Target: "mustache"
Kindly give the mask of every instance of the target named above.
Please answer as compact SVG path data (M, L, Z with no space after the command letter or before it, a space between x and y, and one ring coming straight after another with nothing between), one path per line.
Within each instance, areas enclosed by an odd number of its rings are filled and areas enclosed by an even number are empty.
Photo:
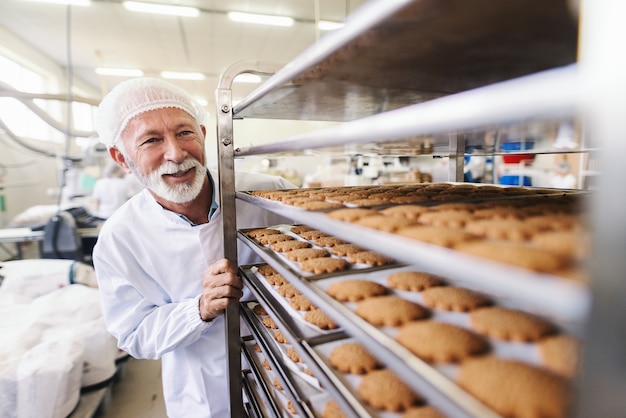
M159 166L154 174L159 176L166 175L170 175L182 172L184 172L196 167L201 166L200 162L194 158L186 158L183 162L179 163L175 163L170 161L166 162Z

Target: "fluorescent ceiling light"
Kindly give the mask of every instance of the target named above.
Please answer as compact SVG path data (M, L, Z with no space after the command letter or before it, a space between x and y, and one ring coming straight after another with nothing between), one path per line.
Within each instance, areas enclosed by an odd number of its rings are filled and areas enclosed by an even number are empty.
M345 26L345 24L340 22L324 21L319 21L318 24L318 28L321 30L335 30Z
M131 11L147 13L151 13L169 15L191 17L198 17L200 13L199 9L193 7L169 5L128 1L123 2L125 8Z
M262 78L258 75L247 73L243 73L245 74L240 74L235 77L233 81L235 82L244 83L260 83Z
M68 5L81 6L90 6L91 4L91 0L22 0L25 1L36 2L52 4Z
M205 80L205 75L201 73L197 72L182 72L166 71L162 71L160 76L167 79L190 80Z
M259 24L279 26L283 26L288 27L294 25L294 19L290 18L291 17L279 16L265 15L244 13L238 12L229 12L228 16L232 21L248 23L254 23Z
M95 72L100 75L116 76L125 77L140 77L144 75L144 71L137 69L111 68L95 68Z

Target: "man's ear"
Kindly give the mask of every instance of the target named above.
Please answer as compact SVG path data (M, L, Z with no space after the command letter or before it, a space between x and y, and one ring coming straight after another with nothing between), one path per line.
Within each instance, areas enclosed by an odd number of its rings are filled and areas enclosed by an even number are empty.
M108 151L110 156L125 172L129 174L132 172L123 154L117 147L113 146L114 147L110 147Z

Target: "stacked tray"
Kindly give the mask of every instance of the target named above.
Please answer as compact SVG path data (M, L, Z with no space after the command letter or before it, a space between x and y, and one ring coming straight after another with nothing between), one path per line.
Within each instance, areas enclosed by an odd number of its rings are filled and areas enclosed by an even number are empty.
M285 326L285 336L290 336L287 344L282 343L279 351L284 359L289 349L295 349L315 378L320 378L323 383L309 383L320 389L342 385L333 395L342 397L344 408L362 415L361 407L371 416L400 416L395 412L377 410L363 400L357 389L363 377L340 372L328 360L333 349L353 338L361 342L377 357L421 395L432 405L452 416L459 416L458 408L465 410L460 416L493 416L494 414L465 393L456 383L459 367L459 360L444 362L424 362L396 340L400 326L373 325L356 313L358 302L338 301L327 293L328 288L335 283L348 280L359 280L378 283L386 288L385 293L424 306L429 313L423 321L445 322L478 333L469 324L470 313L465 311L453 311L427 306L423 300L423 292L399 290L388 287L387 278L394 273L415 270L411 265L317 278L291 277L291 282L335 320L343 333L330 332L331 338L322 338L329 331L312 329L309 324L304 325L304 331L289 332L295 327ZM269 292L257 292L260 301L268 307L265 315L271 314L278 324L282 318L295 318L302 326L301 313L287 302L288 298L278 293L277 286L273 285L259 271L260 266L253 266L246 270L246 275L256 288L261 287ZM508 360L515 360L548 371L540 356L538 341L512 341L485 335L488 348L485 354ZM514 310L521 309L514 301L489 297L489 305L496 305ZM578 329L568 329L560 324L554 324L549 334L575 335ZM443 278L441 284L474 290L464 282ZM277 344L273 334L264 327L262 336L273 344ZM294 365L286 361L287 368L294 371ZM448 398L452 398L461 405L450 404ZM301 364L295 370L301 373L305 366ZM435 381L436 391L427 386ZM264 323L262 315L257 317L259 323ZM274 309L279 304L283 309Z
M424 269L437 271L441 274L474 282L489 293L506 295L542 310L544 314L580 320L586 318L590 302L583 265L588 252L588 234L585 228L585 194L551 189L532 189L516 187L482 186L463 184L436 183L431 185L377 186L336 188L335 192L323 189L298 189L287 191L237 193L239 198L346 241L354 243L404 264L415 264ZM371 202L371 206L350 207L345 205L321 210L309 210L289 204L318 198L319 190L325 190L322 203L332 203L330 199L344 200L349 196ZM424 224L420 218L404 219L394 211L407 208L427 211L431 224ZM428 194L430 200L418 203L392 203L401 198L420 198ZM340 212L370 212L361 218L333 216ZM553 251L549 247L555 241L571 252L564 255ZM260 255L274 258L274 253L268 245L261 245ZM438 196L453 197L457 200L432 200ZM542 220L542 213L532 213L540 209L551 215ZM465 220L459 225L455 225L453 215ZM572 253L570 242L581 243ZM449 219L438 218L438 214L451 215ZM240 238L246 240L251 238L240 233ZM381 199L387 199L387 203L381 205ZM490 210L492 218L485 218ZM410 212L405 217L416 216ZM300 194L310 193L308 198ZM436 187L441 189L433 195ZM494 231L501 235L491 235Z

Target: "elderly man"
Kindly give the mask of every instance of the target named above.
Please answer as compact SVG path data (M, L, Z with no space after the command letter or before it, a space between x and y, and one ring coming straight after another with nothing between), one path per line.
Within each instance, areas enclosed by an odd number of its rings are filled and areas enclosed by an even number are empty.
M217 174L205 168L205 113L185 91L160 79L140 78L121 83L102 100L98 112L98 132L101 141L107 145L111 158L128 173L133 173L145 188L116 211L103 226L93 253L93 259L103 303L105 321L109 330L118 340L118 346L135 358L162 359L162 379L167 412L169 417L224 417L229 415L224 310L230 304L238 302L244 290L236 268L223 257L222 214L218 202ZM238 227L254 227L283 223L283 219L244 203L237 206ZM291 184L277 177L247 174L236 177L237 188L241 190L280 188L294 188ZM252 252L239 251L240 263L250 263Z

